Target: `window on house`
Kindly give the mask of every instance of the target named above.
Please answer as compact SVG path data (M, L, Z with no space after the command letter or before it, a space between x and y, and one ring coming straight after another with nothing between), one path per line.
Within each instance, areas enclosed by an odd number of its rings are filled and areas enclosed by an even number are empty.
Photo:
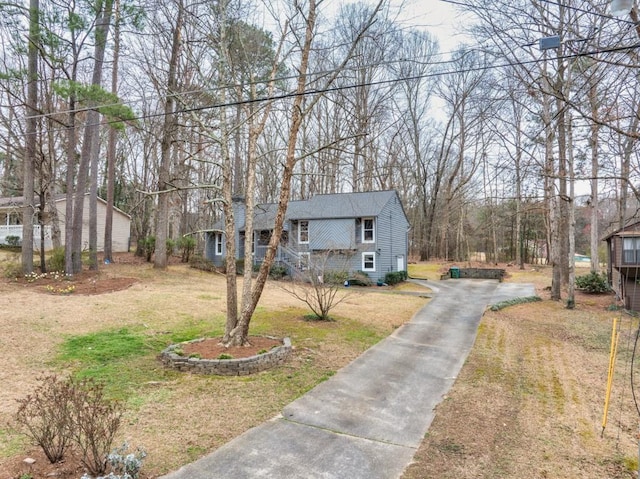
M309 222L307 221L301 221L299 222L298 233L298 242L301 244L305 244L309 243Z
M262 246L268 245L270 241L272 232L269 230L260 230L259 235L258 244Z
M216 233L215 240L215 249L216 255L222 255L223 249L223 237L222 233Z
M361 223L362 233L362 243L371 243L375 242L375 227L373 218L363 218Z
M623 263L630 264L640 264L640 238L623 238L623 248L622 255Z
M375 271L375 253L362 253L362 271Z

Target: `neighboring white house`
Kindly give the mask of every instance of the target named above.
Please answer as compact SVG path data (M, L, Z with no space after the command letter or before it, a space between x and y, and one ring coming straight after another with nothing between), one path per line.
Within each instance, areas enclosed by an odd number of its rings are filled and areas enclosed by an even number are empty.
M0 198L0 244L7 244L7 236L18 236L22 242L22 211L23 197L12 197L10 198ZM124 252L129 251L131 216L114 207L113 215L112 238L112 251L117 252ZM98 251L104 251L104 236L106 212L106 201L98 197L97 208L97 243ZM89 227L89 194L84 197L82 236L83 240L83 249L88 249ZM61 243L64 244L65 240L64 226L65 222L66 198L61 196L55 202L61 233ZM45 250L53 247L51 239L51 224L45 224ZM37 224L34 228L34 247L39 250L40 244L40 228Z

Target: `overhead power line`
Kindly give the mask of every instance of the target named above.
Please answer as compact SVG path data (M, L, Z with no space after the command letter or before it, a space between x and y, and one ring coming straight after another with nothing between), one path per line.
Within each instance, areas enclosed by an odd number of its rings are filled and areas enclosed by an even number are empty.
M409 81L452 75L493 70L509 67L532 65L545 61L541 58L522 61L512 61L489 65L483 65L462 69L444 70L403 77L346 85L341 85L324 88L310 89L301 93L295 92L288 92L280 94L250 99L237 100L223 103L214 103L181 109L169 114L182 114L215 109L283 100L300 96L309 96L365 87L386 85ZM640 47L640 42L630 45L620 46L558 56L559 59L567 59L583 57L590 57L606 53L612 53L636 49ZM127 121L135 121L166 116L165 111L137 116ZM98 122L102 124L121 123L123 120L107 120ZM40 118L61 114L60 112L36 115ZM452 64L454 60L443 62L437 62L430 65ZM76 111L86 111L87 107ZM107 105L100 105L93 108L99 108Z
M583 9L572 5L566 4L562 4L556 1L552 0L538 0L541 2L554 5L587 14L619 22L624 23L635 26L635 22L621 18L610 15L605 14L591 10ZM459 6L470 8L478 8L477 6L472 4L454 0L440 0L441 2ZM494 11L499 9L493 8Z

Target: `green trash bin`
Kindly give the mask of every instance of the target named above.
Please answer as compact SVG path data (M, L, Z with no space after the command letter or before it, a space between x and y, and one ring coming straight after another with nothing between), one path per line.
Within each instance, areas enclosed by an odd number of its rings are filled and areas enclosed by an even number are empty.
M453 279L459 279L460 277L460 268L455 266L450 268L450 277Z

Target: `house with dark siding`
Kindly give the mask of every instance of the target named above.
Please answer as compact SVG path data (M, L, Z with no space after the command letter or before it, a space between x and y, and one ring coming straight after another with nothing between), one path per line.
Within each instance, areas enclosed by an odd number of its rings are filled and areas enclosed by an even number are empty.
M307 200L291 201L288 206L282 237L275 261L285 265L290 273L303 270L322 261L323 269L365 273L373 281L382 281L388 272L406 271L408 254L408 233L410 226L398 193L394 191L374 191L368 192L317 195ZM254 214L254 232L250 256L254 264L260 264L264 259L275 221L277 204L261 204L256 206ZM205 256L219 267L223 265L226 254L223 222L218 222L206 235ZM235 235L237 258L247 260L247 253L244 249L245 229L245 207L242 199L236 199L233 206L236 223Z
M607 244L607 275L609 283L619 299L623 301L626 309L640 312L640 221L629 225L608 235L604 240Z

